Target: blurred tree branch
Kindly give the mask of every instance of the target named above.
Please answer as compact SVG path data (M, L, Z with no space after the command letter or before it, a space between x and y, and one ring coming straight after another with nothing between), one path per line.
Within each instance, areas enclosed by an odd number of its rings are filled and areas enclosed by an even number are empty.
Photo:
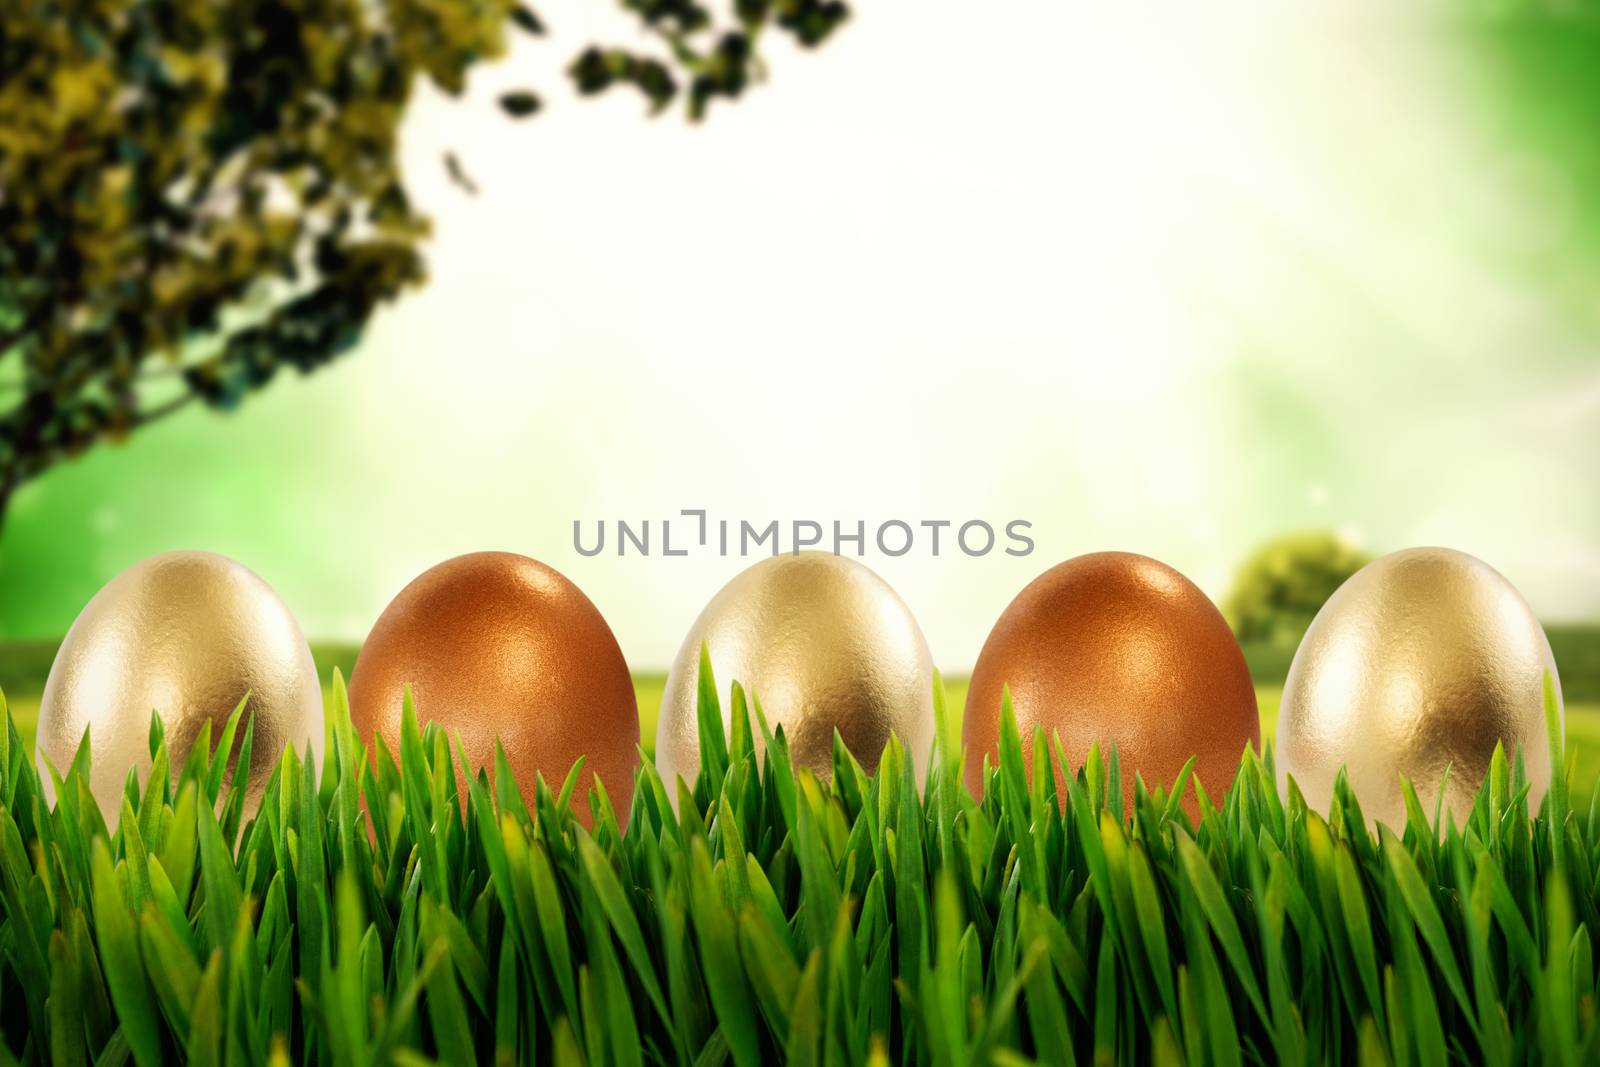
M0 525L14 491L65 459L198 403L229 411L287 367L308 374L353 349L376 310L423 282L429 218L411 202L398 163L398 132L419 81L459 95L473 66L503 55L510 31L543 35L544 20L525 4L494 0L20 0L0 7ZM723 11L689 0L615 0L660 44L660 55L595 44L579 53L567 72L585 96L624 86L642 94L654 115L682 100L686 115L698 121L715 99L736 99L762 72L757 43L774 31L810 47L824 41L848 16L844 4L827 0L735 0ZM518 89L498 101L511 119L537 115L545 105L536 93ZM446 161L458 185L473 188L458 160ZM171 395L149 397L155 378Z
M1240 565L1222 608L1240 642L1265 644L1292 651L1313 619L1340 585L1368 562L1372 557L1333 532L1315 530L1285 534L1260 545Z

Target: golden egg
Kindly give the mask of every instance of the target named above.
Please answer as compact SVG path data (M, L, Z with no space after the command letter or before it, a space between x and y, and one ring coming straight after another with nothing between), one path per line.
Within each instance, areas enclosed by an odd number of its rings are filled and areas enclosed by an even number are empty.
M457 557L431 568L406 586L385 609L362 646L348 686L353 724L361 738L381 735L392 754L398 756L404 691L411 686L420 723L438 722L453 740L458 733L471 767L493 770L496 740L502 744L520 789L531 803L537 775L542 774L552 791L559 791L577 760L586 761L571 807L585 826L589 826L588 788L597 775L621 822L628 818L638 760L639 720L631 676L616 639L599 611L577 586L546 564L512 553L484 552Z
M964 724L967 785L975 795L982 789L982 758L997 761L1002 690L1009 686L1030 774L1034 729L1059 735L1063 754L1075 770L1096 742L1107 757L1114 742L1118 752L1125 801L1132 801L1136 771L1150 788L1172 786L1188 759L1198 757L1194 773L1215 801L1233 783L1245 746L1259 744L1259 721L1254 687L1241 650L1223 616L1201 590L1173 568L1144 556L1119 551L1084 555L1057 565L1033 581L1005 609L983 647L971 678ZM1192 816L1198 812L1191 792L1185 802Z
M1283 692L1276 739L1279 778L1292 776L1313 808L1326 813L1336 774L1342 765L1366 818L1399 829L1407 821L1399 776L1409 778L1430 818L1447 765L1446 809L1462 822L1486 774L1496 745L1503 744L1509 758L1520 747L1531 785L1530 805L1536 805L1549 786L1551 771L1543 712L1543 677L1547 671L1560 694L1555 662L1541 625L1516 589L1499 573L1475 557L1445 548L1415 548L1387 555L1362 568L1336 591L1312 622L1295 655Z
M677 776L692 784L699 770L697 699L700 652L706 645L721 692L725 728L731 722L728 692L735 680L757 699L772 730L783 727L793 762L829 780L835 729L863 768L874 770L891 734L899 736L921 777L935 736L932 703L933 660L916 620L892 588L865 565L821 551L767 558L740 573L712 598L690 629L670 670L661 708L655 759L673 798ZM765 749L762 737L755 737L757 756Z
M138 768L142 782L153 765L147 741L152 710L162 719L174 781L204 724L211 723L211 743L216 744L229 715L248 692L254 734L246 791L246 816L253 814L286 746L321 754L324 728L323 705L317 673L307 642L286 606L263 580L235 561L206 552L172 552L144 560L121 573L97 593L72 625L54 660L39 707L37 754L65 773L86 730L90 732L91 790L103 814L113 826L120 813L123 783L130 768Z

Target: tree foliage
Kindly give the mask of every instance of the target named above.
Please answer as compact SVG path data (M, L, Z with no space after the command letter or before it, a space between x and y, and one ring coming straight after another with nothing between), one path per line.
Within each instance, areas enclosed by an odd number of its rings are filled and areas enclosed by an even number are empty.
M1325 602L1341 584L1371 559L1332 532L1314 531L1285 535L1261 545L1240 565L1223 609L1240 640L1293 647Z
M193 402L228 411L287 367L307 374L352 349L377 309L423 281L428 217L410 198L398 159L398 133L409 101L422 83L458 95L474 66L503 55L510 32L545 33L540 15L512 0L11 0L0 7L0 518L15 488L100 441L118 439ZM808 46L822 42L846 17L845 5L827 0L735 0L720 13L692 0L615 0L641 22L660 54L597 45L582 50L568 70L582 94L626 85L642 93L654 114L679 102L697 120L715 98L737 98L762 71L757 45L764 33L782 33ZM509 117L526 118L542 109L539 95L520 89L499 100ZM460 184L471 187L453 156L446 161Z

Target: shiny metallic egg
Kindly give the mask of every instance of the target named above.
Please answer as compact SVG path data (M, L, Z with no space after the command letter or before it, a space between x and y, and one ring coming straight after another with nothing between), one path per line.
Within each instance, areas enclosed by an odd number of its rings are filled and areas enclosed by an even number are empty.
M323 704L317 673L307 641L286 606L266 583L238 562L207 552L173 552L149 558L125 570L100 590L78 616L57 653L41 700L37 730L37 758L65 773L85 733L89 730L91 791L108 823L114 825L120 814L123 784L130 768L138 768L142 782L152 767L148 738L152 711L162 720L174 782L204 724L211 723L211 743L215 745L230 714L248 692L253 736L244 814L252 815L287 745L321 755L324 730Z
M1341 765L1366 817L1399 830L1407 820L1399 777L1409 778L1430 818L1448 766L1444 808L1462 822L1486 774L1496 745L1504 744L1509 759L1520 748L1530 782L1530 805L1536 806L1549 786L1551 771L1543 709L1543 679L1547 671L1560 694L1555 662L1541 625L1516 589L1494 569L1470 555L1444 548L1415 548L1386 555L1361 569L1338 589L1313 620L1294 657L1282 697L1276 739L1279 780L1292 776L1311 806L1326 813Z
M720 691L724 725L731 723L728 691L735 680L757 699L772 730L783 727L793 762L829 780L835 729L863 768L874 770L891 735L899 736L921 780L934 738L932 657L914 616L892 588L866 566L853 560L819 551L767 558L740 573L713 597L689 630L669 673L661 709L655 759L673 798L677 776L692 784L699 771L697 694L701 645L707 646ZM756 728L757 758L765 745Z
M411 686L420 723L438 722L453 739L459 733L470 766L493 771L496 740L502 744L521 791L531 801L538 774L558 792L578 758L586 759L581 783L572 800L573 813L587 826L591 820L587 798L592 780L599 777L620 821L628 819L638 762L639 720L632 679L618 643L601 613L576 585L546 564L512 553L484 552L457 557L432 567L405 587L384 610L362 647L348 687L352 720L360 738L382 737L390 752L398 757L404 690Z
M1002 693L1009 686L1030 774L1034 729L1060 736L1062 753L1075 771L1096 742L1107 757L1114 742L1118 751L1125 801L1132 802L1136 771L1150 788L1172 786L1188 759L1198 757L1194 772L1214 801L1233 783L1245 746L1259 744L1259 721L1254 686L1238 642L1219 611L1198 587L1173 568L1144 556L1116 551L1079 556L1051 568L1026 587L1003 612L986 641L973 672L965 712L966 781L975 796L982 788L982 759L997 762ZM1198 810L1190 792L1185 802L1192 816Z

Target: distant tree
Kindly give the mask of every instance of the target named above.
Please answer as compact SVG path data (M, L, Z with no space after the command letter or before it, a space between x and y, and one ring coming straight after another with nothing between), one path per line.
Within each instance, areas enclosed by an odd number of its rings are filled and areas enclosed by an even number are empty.
M1292 648L1325 602L1343 582L1368 562L1371 558L1330 532L1301 532L1278 537L1255 550L1240 566L1222 609L1242 642L1262 642Z
M98 442L122 437L194 403L230 410L286 366L306 374L351 350L376 309L423 281L428 218L409 197L398 163L398 132L413 92L423 80L458 95L474 65L503 54L509 29L540 35L544 24L531 8L508 0L17 0L0 5L0 523L15 489ZM736 98L762 71L756 45L764 34L785 33L807 46L819 44L846 18L846 7L830 0L731 0L731 11L716 14L693 0L610 0L637 17L659 46L659 55L597 45L579 53L568 72L584 95L629 85L659 114L679 100L694 120L717 98ZM504 94L499 105L514 119L540 111L540 97L527 90ZM443 161L457 184L472 192L472 182L453 154Z

